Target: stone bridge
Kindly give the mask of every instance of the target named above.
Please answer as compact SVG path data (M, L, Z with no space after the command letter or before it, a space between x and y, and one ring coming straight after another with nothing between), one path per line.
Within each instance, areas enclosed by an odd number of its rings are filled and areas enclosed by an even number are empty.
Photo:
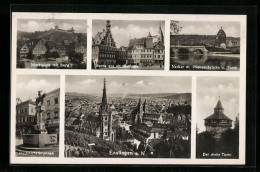
M184 55L193 54L200 55L207 54L208 52L208 50L204 47L206 46L199 46L201 45L196 46L188 45L171 45L170 48L170 53L171 55L169 56L175 56L179 54L180 56L180 54Z

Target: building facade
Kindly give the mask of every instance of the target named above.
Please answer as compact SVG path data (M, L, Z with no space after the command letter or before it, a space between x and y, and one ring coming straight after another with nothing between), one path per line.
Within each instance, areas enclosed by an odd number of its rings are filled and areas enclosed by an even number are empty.
M94 38L93 40L92 47L92 57L94 65L115 65L116 63L116 56L118 49L116 48L116 44L113 38L111 31L111 25L109 20L107 20L106 23L106 31L105 28L102 32L98 32Z
M32 39L28 41L21 47L20 52L20 59L25 58L27 58L28 54L30 53L36 57L38 57L45 54L47 50L47 49L43 40L41 39Z
M205 123L204 124L206 128L206 132L207 131L213 134L215 138L220 138L222 133L229 129L231 129L232 125L232 120L224 114L224 109L222 105L220 100L218 100L217 104L214 109L214 113L208 117L204 119Z
M26 133L31 133L33 130L36 123L36 116L35 102L34 102L30 99L28 100L23 102L19 101L19 102L16 106L16 134L18 135Z
M136 65L141 66L163 65L164 63L164 35L160 26L158 34L153 36L149 33L147 37L140 38L130 39L127 47L123 47L117 48L113 37L111 33L111 25L109 19L106 23L106 31L105 28L102 32L98 32L92 41L92 63L94 67L98 65Z
M60 90L59 88L57 89L52 91L45 94L45 99L44 97L43 105L45 108L45 109L42 113L42 118L45 123L45 128L47 129L48 133L54 133L59 134L60 113Z

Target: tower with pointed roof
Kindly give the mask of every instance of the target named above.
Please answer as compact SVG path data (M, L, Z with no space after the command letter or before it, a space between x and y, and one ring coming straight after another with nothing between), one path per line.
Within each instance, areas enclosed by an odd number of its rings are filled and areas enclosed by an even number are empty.
M220 45L224 43L225 45L226 43L226 34L224 30L221 28L223 27L221 27L218 32L216 36L215 42L215 46L220 47Z
M159 32L160 40L164 46L164 37L163 32L161 28L161 24L159 27Z
M99 111L100 123L100 138L111 141L114 141L115 139L115 135L112 128L112 114L110 110L110 108L107 101L106 88L106 81L104 78L104 85L103 90L102 101L100 105Z
M205 123L206 131L210 132L214 134L215 138L220 138L222 133L231 128L232 126L232 121L229 117L224 114L224 109L220 100L221 99L219 99L214 109L214 113L206 118L204 119Z

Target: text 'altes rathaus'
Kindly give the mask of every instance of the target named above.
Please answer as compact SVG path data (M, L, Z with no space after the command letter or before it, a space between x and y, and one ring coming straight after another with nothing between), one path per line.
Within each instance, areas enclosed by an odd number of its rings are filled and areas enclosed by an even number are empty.
M106 22L106 31L104 28L102 32L98 32L92 41L92 61L94 66L97 65L136 65L140 66L149 65L164 65L164 36L162 30L160 25L159 27L159 31L158 35L152 36L149 31L148 36L141 38L130 39L127 47L122 46L118 49L111 32L111 25L108 19Z

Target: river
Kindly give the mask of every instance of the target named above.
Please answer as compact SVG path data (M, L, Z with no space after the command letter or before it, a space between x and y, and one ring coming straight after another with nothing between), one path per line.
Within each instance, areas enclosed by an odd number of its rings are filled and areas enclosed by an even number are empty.
M211 55L180 55L176 57L171 57L170 60L170 69L173 70L209 70L216 71L214 70L227 71L238 71L240 68L240 55L238 54L213 54Z

